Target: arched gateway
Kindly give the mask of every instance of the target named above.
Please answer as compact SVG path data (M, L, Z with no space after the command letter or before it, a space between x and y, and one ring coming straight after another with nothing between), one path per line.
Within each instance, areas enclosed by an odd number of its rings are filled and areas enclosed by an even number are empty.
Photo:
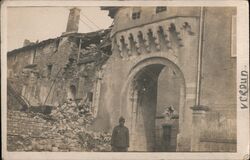
M102 117L110 117L109 124L106 128L110 129L117 124L119 116L124 116L126 120L125 125L130 129L130 151L190 151L192 144L193 111L189 108L195 106L197 97L198 54L199 42L199 20L194 15L199 16L199 12L194 13L192 9L185 10L185 16L175 15L177 10L169 8L168 12L174 14L158 14L154 15L154 7L143 8L143 19L137 21L129 19L126 15L133 12L133 7L127 7L116 10L114 20L116 22L111 32L112 48L112 54L105 65L102 89L105 93L101 98L101 103L99 113L108 115ZM192 30L185 30L186 25ZM152 20L148 21L148 17L152 17Z
M122 90L121 103L121 112L127 114L127 122L130 132L130 151L176 151L177 135L179 131L179 124L184 118L183 109L185 106L185 80L182 72L176 64L164 57L151 57L142 60L132 67L129 73L128 78ZM164 100L165 96L169 101L176 102L173 107L174 116L170 117L166 113L170 104ZM169 88L173 87L171 91L165 91L161 88L167 84ZM159 105L159 100L163 101L163 105ZM169 106L164 106L165 104L169 104ZM174 90L174 93L170 93Z

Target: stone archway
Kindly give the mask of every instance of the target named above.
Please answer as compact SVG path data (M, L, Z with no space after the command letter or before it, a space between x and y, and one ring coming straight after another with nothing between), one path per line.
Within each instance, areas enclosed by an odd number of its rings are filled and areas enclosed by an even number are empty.
M156 133L157 105L157 97L160 95L157 95L158 83L158 78L162 71L166 67L171 70L175 73L179 81L179 94L178 98L179 100L178 113L180 118L178 119L177 124L182 122L184 116L183 109L185 105L185 82L184 77L181 71L178 66L171 61L165 58L161 57L152 57L143 60L137 63L130 71L127 82L124 87L122 91L121 107L121 111L123 115L125 114L127 118L127 125L130 131L130 151L170 151L166 149L159 148L159 144L156 139L159 138ZM177 135L175 135L175 146L176 144ZM175 133L177 134L181 128ZM173 151L176 151L176 147L174 150L170 150Z

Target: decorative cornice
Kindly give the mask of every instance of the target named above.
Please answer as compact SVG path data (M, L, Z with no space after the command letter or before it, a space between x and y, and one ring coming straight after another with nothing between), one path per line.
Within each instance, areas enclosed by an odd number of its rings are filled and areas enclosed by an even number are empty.
M183 39L184 34L190 36L196 35L191 25L193 23L186 19L170 19L172 20L163 21L156 23L143 26L120 32L119 32L112 37L113 45L113 52L118 52L122 58L133 56L137 56L143 53L148 53L152 52L152 53L160 51L165 51L172 50L172 51L184 46Z

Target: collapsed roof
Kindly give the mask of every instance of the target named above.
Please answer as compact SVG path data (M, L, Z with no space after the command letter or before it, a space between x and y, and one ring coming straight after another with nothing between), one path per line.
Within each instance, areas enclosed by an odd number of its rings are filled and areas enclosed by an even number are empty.
M38 47L44 46L48 44L52 43L64 37L68 37L81 38L83 44L84 43L88 44L91 43L93 41L97 40L101 40L100 46L107 46L111 45L111 43L109 39L109 36L111 29L107 29L103 30L99 30L94 32L84 33L71 33L60 36L61 37L52 38L35 43L31 43L30 45L23 46L25 47L18 48L8 52L7 56L11 56L15 54L17 54L24 51L34 49Z

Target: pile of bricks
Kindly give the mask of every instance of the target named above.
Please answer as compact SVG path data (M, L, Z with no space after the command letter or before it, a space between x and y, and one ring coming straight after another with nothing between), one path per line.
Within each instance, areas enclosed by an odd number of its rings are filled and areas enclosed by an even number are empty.
M83 116L78 108L77 104L72 101L63 104L63 105L52 111L51 115L45 115L38 113L25 112L15 111L8 110L7 128L8 132L8 143L7 145L8 151L61 151L59 152L68 151L111 151L110 144L111 134L102 132L93 132L88 130L88 126L90 126L93 121L93 117L91 113L92 112L86 113Z

